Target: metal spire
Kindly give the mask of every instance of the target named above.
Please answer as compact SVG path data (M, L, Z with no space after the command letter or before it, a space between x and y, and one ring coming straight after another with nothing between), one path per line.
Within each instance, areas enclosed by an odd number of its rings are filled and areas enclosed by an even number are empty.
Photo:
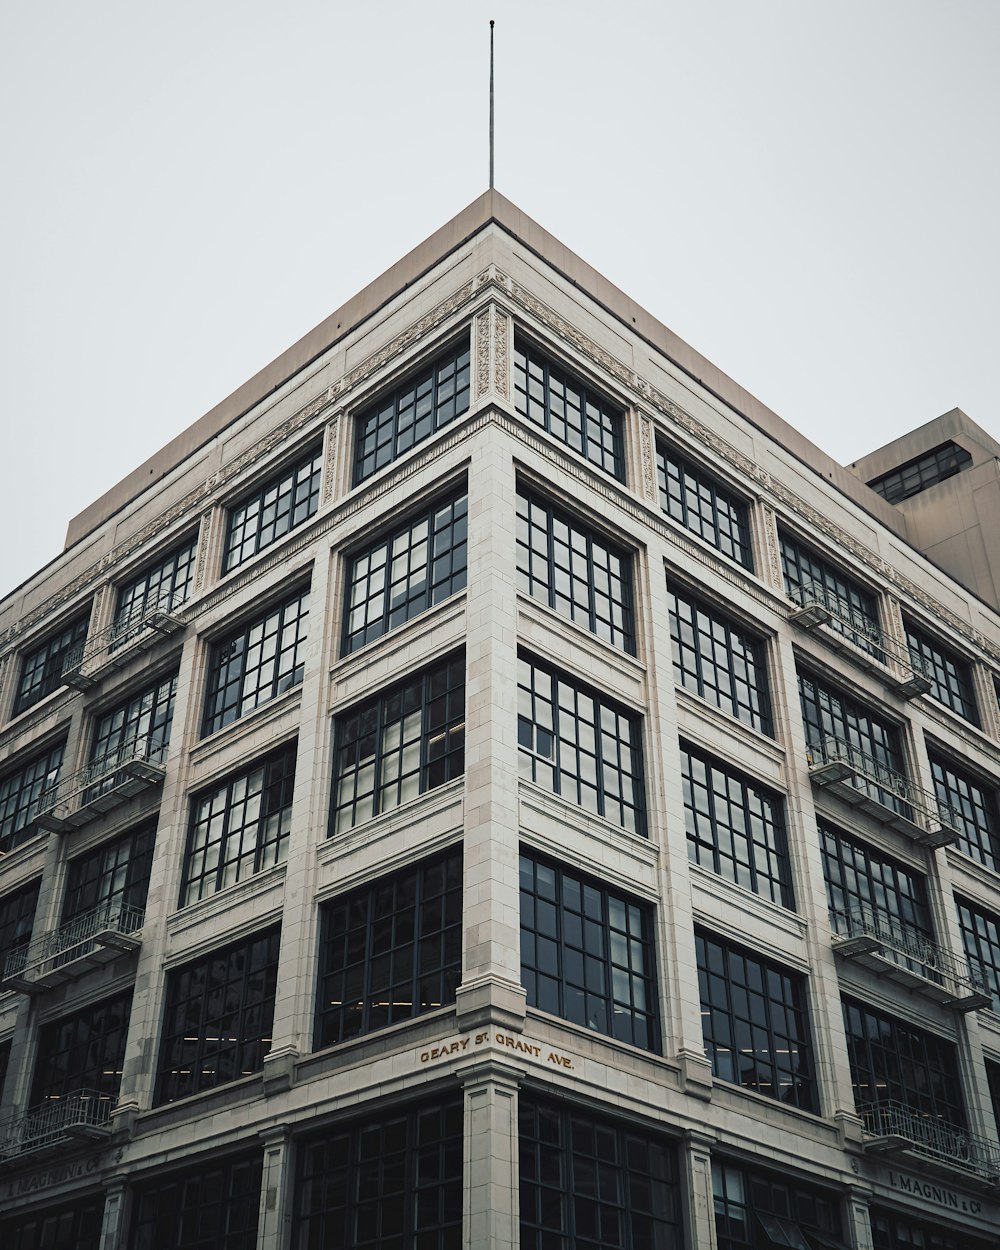
M490 19L490 86L489 93L490 103L489 126L489 190L494 190L494 20Z

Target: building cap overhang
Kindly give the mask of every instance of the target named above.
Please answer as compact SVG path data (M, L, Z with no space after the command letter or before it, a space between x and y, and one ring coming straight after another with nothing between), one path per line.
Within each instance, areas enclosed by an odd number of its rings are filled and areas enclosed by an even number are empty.
M493 224L530 250L674 364L768 436L776 440L796 458L901 535L905 535L905 521L866 486L616 287L496 190L487 191L227 397L71 520L64 549L69 549L153 485L356 328L475 235Z

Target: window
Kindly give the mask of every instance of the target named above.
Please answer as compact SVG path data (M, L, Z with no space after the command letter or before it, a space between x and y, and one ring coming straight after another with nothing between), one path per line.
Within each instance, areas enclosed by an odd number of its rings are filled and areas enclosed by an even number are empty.
M64 664L70 652L81 646L86 639L90 615L89 606L85 613L73 619L57 633L49 636L44 642L23 655L20 679L13 707L14 716L38 702L63 684L62 675Z
M320 965L315 1042L315 1049L345 1041L454 1002L462 971L462 855L460 847L435 858L407 868L341 896L322 908Z
M111 918L131 914L136 928L141 924L146 902L155 838L155 824L147 824L70 861L62 917L64 925L100 907Z
M763 642L757 635L735 623L723 613L705 604L686 591L668 590L675 676L680 685L762 733L773 735Z
M799 673L798 680L806 740L811 762L820 762L824 757L825 744L831 739L846 750L858 771L851 775L850 783L885 807L908 819L914 818L911 806L901 795L907 788L899 729L888 720L880 717L846 695L806 673Z
M622 650L634 655L636 650L632 608L631 559L627 552L561 511L519 488L517 496L517 564L519 589Z
M850 935L855 931L851 926L857 920L885 922L889 926L934 942L934 934L924 877L885 855L848 836L821 820L818 826L832 927L835 933Z
M972 464L971 453L950 441L868 482L868 486L890 503L894 504L917 494L941 481L957 474Z
M231 571L310 518L318 509L322 458L322 446L311 449L303 457L256 488L229 509L223 565L223 573Z
M466 412L470 401L470 353L467 345L460 344L452 348L358 415L356 425L354 484L358 484Z
M752 572L753 562L749 528L749 509L745 502L716 482L710 475L674 450L658 442L656 450L656 457L660 507L674 520L719 551L723 555Z
M965 1116L954 1044L857 1001L844 997L843 1006L855 1099L858 1111L873 1105L896 1102L924 1117L936 1118L956 1127L965 1127Z
M119 587L114 618L115 641L120 642L130 626L141 619L145 613L155 608L168 612L176 609L188 599L192 587L196 545L196 540L192 538L172 550L157 563Z
M648 1246L663 1250L681 1250L685 1246L682 1192L676 1150L673 1144L632 1124L627 1125L534 1097L523 1089L517 1099L520 1172L520 1245L523 1250L585 1250L634 1250Z
M212 648L202 736L206 736L227 725L302 681L304 670L303 656L308 617L308 592L303 590L224 638Z
M335 777L331 832L336 833L388 811L417 796L464 774L465 687L464 651L410 677L337 718L335 734Z
M974 694L971 667L961 656L908 621L904 620L907 642L912 662L918 670L926 672L932 683L929 695L976 726L980 723Z
M116 1101L120 1087L129 1021L132 994L130 990L113 998L96 1003L78 1012L44 1025L39 1030L38 1054L30 1103L36 1105L80 1091L93 1091L109 1110Z
M818 1110L803 978L767 960L696 929L696 948L705 1049L715 1077L810 1112Z
M9 773L0 780L0 852L8 853L28 838L33 832L32 824L43 799L49 795L58 782L65 746L63 742L34 757L14 772Z
M292 1250L310 1250L314 1247L341 1247L353 1250L460 1250L462 1243L463 1191L463 1104L460 1096L392 1114L382 1107L379 1117L328 1130L323 1136L305 1139L297 1151L296 1193L292 1237Z
M97 720L91 754L91 766L95 769L110 768L136 758L160 764L167 756L178 675L173 674L107 712Z
M7 1250L100 1250L104 1203L104 1194L89 1194L76 1197L72 1202L55 1207L48 1205L25 1214L16 1214L0 1220L0 1244Z
M519 661L518 737L521 775L630 831L645 836L639 717L621 708L609 698L523 655Z
M466 587L467 562L467 496L463 494L438 503L352 557L348 569L343 652L347 655Z
M955 823L959 836L958 848L965 854L994 871L1000 871L1000 823L998 819L996 793L993 789L944 759L930 756L930 764L937 799Z
M39 878L0 898L0 980L4 976L7 959L15 952L22 950L30 941L40 884Z
M527 991L527 1004L633 1045L658 1052L659 1047L652 908L629 896L613 892L592 879L523 853L520 858L521 936L521 979Z
M888 1210L870 1207L870 1215L873 1250L996 1250L996 1240L971 1237L965 1229L958 1230L928 1223Z
M129 1250L256 1250L263 1158L261 1152L251 1156L219 1162L216 1158L206 1159L196 1167L135 1184L133 1213Z
M696 752L681 743L681 764L689 858L695 863L784 907L794 908L786 845L782 800L764 787L722 764Z
M1000 1063L989 1058L984 1059L990 1096L990 1100L993 1112L994 1122L1000 1133ZM2 1092L2 1086L0 1086L0 1092Z
M2 1104L6 1077L8 1071L12 1046L12 1040L8 1040L0 1043L0 1104Z
M608 403L581 379L556 363L536 348L517 338L514 349L514 405L517 412L543 429L594 465L621 481L625 480L622 410Z
M163 1031L155 1101L157 1105L208 1090L262 1070L264 1057L270 1048L276 988L280 927L273 928L221 949L168 973Z
M843 1245L839 1197L805 1184L716 1159L712 1168L717 1250L753 1250L762 1245L800 1247L835 1244ZM799 1239L792 1240L774 1235L777 1230L790 1232ZM805 1240L802 1233L817 1234L815 1242ZM759 1238L762 1230L766 1240Z
M292 742L242 772L229 777L193 799L179 906L185 906L285 860L290 832L297 743Z
M974 967L981 967L986 979L987 990L992 996L992 1010L1000 1014L1000 916L966 899L956 897L960 927L966 956Z
M876 596L787 533L779 531L783 575L787 595L801 606L817 600L829 607L833 614L829 626L879 661L884 661L881 630Z

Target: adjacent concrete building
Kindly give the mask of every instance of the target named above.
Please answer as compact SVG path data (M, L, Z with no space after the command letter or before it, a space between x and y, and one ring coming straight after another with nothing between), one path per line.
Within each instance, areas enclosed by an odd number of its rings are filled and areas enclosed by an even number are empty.
M499 195L490 191L71 523L64 553L0 603L0 1246L102 1250L714 1249L995 1250L1000 1234L1000 832L997 445L958 412L849 468L837 465Z

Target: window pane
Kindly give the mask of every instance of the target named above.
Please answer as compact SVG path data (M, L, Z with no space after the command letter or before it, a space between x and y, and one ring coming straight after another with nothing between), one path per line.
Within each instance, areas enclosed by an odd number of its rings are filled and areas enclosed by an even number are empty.
M269 479L229 510L223 570L227 572L244 562L311 517L318 509L322 458L322 446L311 449L298 461Z
M517 412L545 430L592 464L621 481L625 480L623 433L623 413L594 392L583 380L556 363L534 346L517 337L514 350L514 404Z
M753 564L749 530L749 511L746 503L717 483L703 470L672 449L658 443L656 453L660 506L673 519L733 561L752 571Z
M86 612L72 620L57 633L48 637L44 642L23 654L20 678L12 712L16 715L33 705L62 685L62 672L66 660L82 646L86 639L90 613L89 607Z
M519 488L517 498L517 564L519 588L569 619L630 654L636 654L632 612L632 579L630 554L566 514Z
M659 1049L659 1026L656 989L652 907L626 896L617 894L588 879L522 853L520 860L521 900L521 955L522 981L528 991L528 1003L625 1042L655 1051Z
M355 424L355 451L354 480L355 486L469 410L470 394L470 354L467 346L456 345L436 361L424 368L357 416Z
M696 949L701 992L702 1025L707 1055L715 1077L808 1111L818 1111L809 1027L805 1007L805 983L802 977L741 948L727 944L708 933L696 930Z

